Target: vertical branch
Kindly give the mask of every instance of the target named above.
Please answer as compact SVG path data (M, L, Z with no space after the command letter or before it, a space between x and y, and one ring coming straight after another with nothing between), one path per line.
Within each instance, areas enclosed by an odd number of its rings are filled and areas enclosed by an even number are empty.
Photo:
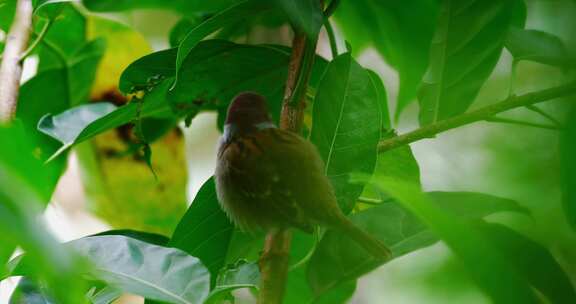
M31 0L18 0L16 10L15 17L7 36L5 47L0 68L0 123L8 123L14 118L16 111L22 71L22 65L21 56L25 51L29 40L32 21L32 14L33 10Z
M299 133L301 129L303 120L303 113L306 105L305 100L307 85L310 72L315 54L316 43L308 39L304 33L296 33L292 46L292 52L289 64L289 69L283 101L280 122L280 127L285 130ZM289 229L276 229L278 230L269 231L266 237L265 246L259 263L261 275L260 290L258 301L259 304L281 304L283 299L289 266L289 257L292 233Z

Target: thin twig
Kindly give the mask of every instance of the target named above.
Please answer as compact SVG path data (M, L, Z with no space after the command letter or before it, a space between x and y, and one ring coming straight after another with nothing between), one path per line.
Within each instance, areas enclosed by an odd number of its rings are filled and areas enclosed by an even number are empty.
M20 59L21 61L28 57L37 46L44 38L49 29L53 23L53 19L48 19L46 23L44 25L41 31L37 36L35 40L31 43L27 50L21 55Z
M328 18L324 20L324 27L325 27L329 42L332 56L332 58L334 58L338 56L338 50L335 36L333 28Z
M547 113L541 109L534 105L527 105L526 108L539 114L550 121L551 122L556 126L560 128L562 127L562 124L555 118L551 115Z
M468 113L467 113L431 124L405 134L381 141L378 146L379 152L383 152L409 144L425 138L431 138L440 133L448 130L479 121L482 121L492 117L499 113L512 109L529 105L549 100L574 94L576 93L576 80L563 85L539 91L518 96L511 96L501 101Z
M561 130L558 126L535 123L517 120L512 119L495 117L492 117L485 120L485 121L489 122L502 123L519 125L539 128L551 130Z
M21 54L25 51L29 40L33 9L31 0L18 0L14 19L7 36L2 61L0 65L0 123L7 123L13 120L16 113L22 70Z

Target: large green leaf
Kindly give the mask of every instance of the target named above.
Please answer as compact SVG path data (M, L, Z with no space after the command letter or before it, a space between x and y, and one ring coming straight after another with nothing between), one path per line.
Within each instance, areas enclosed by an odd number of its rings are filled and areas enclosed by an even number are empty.
M170 241L169 245L180 249L200 259L209 270L214 280L220 270L224 265L231 239L234 231L234 227L220 207L216 195L214 180L212 178L205 182L196 196L192 204L177 226Z
M90 10L98 12L112 12L139 9L168 9L184 15L218 11L237 2L237 0L213 0L209 1L199 0L172 0L168 1L164 0L141 0L137 1L129 0L82 0L83 5Z
M33 274L46 282L50 295L60 303L79 303L83 297L82 290L82 282L76 279L76 268L81 266L75 257L58 245L56 241L38 221L38 217L48 198L46 194L51 192L52 174L51 169L45 166L34 154L36 146L30 138L18 124L10 127L0 126L0 142L5 143L0 151L0 247L11 249L16 245L23 249L28 255L34 266ZM7 274L2 270L0 280L4 278Z
M336 57L329 65L317 89L313 110L313 122L310 139L316 145L326 165L326 174L332 181L340 207L347 213L351 211L357 198L362 192L363 186L349 183L349 174L353 172L359 172L371 174L376 164L377 151L376 147L380 138L382 121L381 112L377 110L380 106L377 89L372 81L369 73L351 58L351 54L347 53Z
M390 115L388 107L387 94L385 87L379 75L375 72L371 70L367 70L373 85L376 89L377 93L377 97L379 105L379 108L381 112L382 123L381 127L383 132L391 129Z
M65 69L76 56L75 55L83 46L87 42L86 31L86 18L78 9L71 5L65 3L59 5L57 16L53 20L47 33L35 51L38 55L39 60L38 71L40 72L55 68ZM40 33L44 26L41 22L36 22L34 30L37 35Z
M576 153L576 107L572 107L565 124L566 128L560 132L560 157L561 165L560 169L561 177L562 200L564 213L568 222L576 232L576 160L574 156Z
M174 63L176 59L177 48L159 51L145 56L131 63L123 72L120 78L118 87L123 93L128 94L140 90L146 89L151 85L163 79L173 77L175 73Z
M437 1L431 0L414 0L410 1L394 0L381 1L373 0L355 0L353 1L342 1L335 14L336 21L342 30L347 41L351 43L355 52L359 51L368 46L374 46L381 56L394 68L398 71L400 83L395 116L397 119L401 112L409 103L415 99L418 86L428 64L430 44L433 35L434 25L438 8Z
M7 33L12 23L15 12L16 5L16 1L12 0L0 0L0 30L2 30Z
M449 246L461 261L481 289L496 303L539 303L539 300L532 290L527 279L516 272L514 268L504 256L481 234L469 224L462 220L443 211L432 203L425 194L421 192L419 185L375 174L373 181L376 186L393 197L425 224Z
M512 25L523 27L525 6L518 0L505 1L497 0L444 0L438 22L430 53L430 64L420 87L418 97L420 108L420 124L425 125L457 115L466 111L473 102L481 87L491 73L500 56L508 28Z
M209 40L201 43L194 49L183 63L181 68L177 75L180 80L170 92L168 97L176 111L186 113L197 108L205 102L204 106L214 108L226 108L230 100L238 93L244 91L256 91L267 98L273 116L277 121L280 111L280 104L287 72L288 54L276 48L261 46L240 45L220 40Z
M178 304L203 303L209 293L210 274L198 258L193 257L178 249L158 246L124 236L114 235L106 236L92 236L69 242L68 246L90 259L94 265L88 272L89 277L103 281L113 286L119 287L124 291L139 295L151 299Z
M508 31L505 41L505 46L517 61L522 60L527 60L556 66L565 67L576 62L574 57L570 58L564 42L558 37L552 34L537 30L528 30L511 27Z
M323 237L309 264L307 271L308 280L316 296L318 297L348 282L356 280L357 278L379 266L381 262L376 260L361 247L340 232L330 230ZM438 239L415 217L394 203L387 203L355 214L350 218L356 224L385 242L393 252L395 258L435 243Z
M521 206L513 200L482 193L470 192L447 192L436 191L426 193L434 203L441 208L459 217L475 219L484 217L498 211L516 212L522 214L529 215L530 211L526 208Z
M308 271L308 279L317 297L335 289L339 289L342 285L355 280L362 275L379 266L380 262L376 261L352 240L336 231L328 231L321 241L309 264ZM409 212L395 203L382 203L382 204L355 214L351 218L353 222L373 235L377 236L390 247L395 258L423 248L437 242L438 238L417 218ZM477 220L494 213L503 212L510 212L527 213L526 209L520 207L514 201L479 193L463 192L429 192L428 194L439 207L446 211L462 217Z
M151 90L141 101L135 101L123 106L119 107L112 111L112 106L108 104L85 105L76 107L55 116L51 115L44 116L39 123L39 127L43 133L48 134L63 144L52 155L49 159L53 159L72 146L82 142L111 129L121 126L134 121L140 111L140 118L156 117L159 118L168 118L172 117L172 113L168 105L165 100L165 95L170 84L169 79ZM77 113L81 113L82 117L77 117Z
M60 154L60 151L69 147L74 144L75 140L86 127L96 120L114 111L117 107L110 103L93 103L72 108L57 115L48 114L41 119L38 124L38 130L51 137L60 141L64 145L54 154L56 155Z
M27 134L33 138L36 145L35 152L40 159L45 160L59 148L59 144L51 138L37 130L37 124L41 117L49 113L58 113L67 109L73 104L87 101L89 91L97 65L103 50L102 41L94 41L85 45L76 55L68 68L61 68L49 69L41 72L27 82L21 87L18 107L16 117L22 122ZM48 199L65 165L65 158L48 165L53 175L50 179L45 180L48 190L44 197Z
M53 303L53 300L49 299L45 294L39 285L31 279L27 277L23 277L18 284L16 288L12 294L9 301L10 304L17 304L21 303L32 304L49 304Z
M318 36L319 31L323 24L324 16L318 0L273 0L283 11L294 26L301 31L307 34L309 38L314 39Z
M502 225L496 224L479 224L480 230L504 255L515 270L529 281L533 287L542 293L552 303L559 304L576 302L576 292L569 277L549 251L536 242Z
M215 14L189 31L187 35L183 39L179 46L176 61L176 84L184 80L180 79L180 71L186 59L192 56L191 53L196 45L205 37L219 29L225 26L234 24L241 20L254 18L265 13L272 8L267 1L262 1L242 0L227 8Z

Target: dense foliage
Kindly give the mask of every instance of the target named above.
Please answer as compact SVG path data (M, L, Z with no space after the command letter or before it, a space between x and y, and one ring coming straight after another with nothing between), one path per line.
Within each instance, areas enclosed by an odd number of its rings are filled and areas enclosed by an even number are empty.
M291 54L290 39L279 45L277 36L288 27L314 45L332 49L328 59L314 53L302 62L310 76L305 91L304 135L318 147L341 208L354 222L390 246L396 259L442 241L449 247L477 287L494 303L576 303L574 264L576 253L567 249L561 260L551 248L567 246L550 235L536 238L526 232L538 226L539 216L524 204L493 193L426 191L422 185L420 168L409 143L480 120L525 125L493 137L515 138L527 128L545 128L560 145L549 145L537 136L528 137L529 154L542 150L554 152L555 165L539 164L557 174L551 186L562 190L562 216L554 219L571 228L568 239L573 240L576 229L576 107L572 105L576 89L574 48L557 36L537 28L525 29L526 19L539 6L519 0L341 0L211 0L93 0L73 1L35 0L30 55L38 60L37 73L21 86L15 121L0 128L0 279L24 275L12 297L13 303L111 303L123 293L141 295L149 303L221 303L234 300L236 288L259 292L258 259L265 235L243 233L233 226L218 205L213 179L207 180L186 211L186 159L181 128L191 126L199 112L218 112L217 128L221 128L229 101L241 91L255 91L267 97L274 120L279 121ZM321 231L318 236L294 231L285 303L346 303L354 294L358 279L382 265L351 240L333 231ZM71 149L77 154L92 212L116 229L60 245L38 220L65 169ZM100 15L141 10L170 10L181 17L167 38L172 48L153 52L144 36L126 25ZM366 49L375 50L398 75L398 94L392 99L379 73L363 66L358 60ZM524 62L538 63L539 70L523 69L525 73L540 73L545 85L528 87L542 90L525 95L518 72ZM7 33L15 15L16 0L0 0L0 30ZM528 108L540 114L538 123L495 116L511 108ZM528 219L531 228L523 230L505 221L485 221L487 216L504 212ZM251 44L247 36L264 28L279 33ZM397 128L406 121L419 122L417 131L398 136ZM504 57L513 63L507 78L494 76ZM554 99L554 118L533 104ZM546 184L533 183L529 192L545 191ZM512 156L508 162L514 171L519 165ZM571 14L576 14L575 2L570 2ZM0 40L0 51L8 42ZM24 253L14 256L17 247Z

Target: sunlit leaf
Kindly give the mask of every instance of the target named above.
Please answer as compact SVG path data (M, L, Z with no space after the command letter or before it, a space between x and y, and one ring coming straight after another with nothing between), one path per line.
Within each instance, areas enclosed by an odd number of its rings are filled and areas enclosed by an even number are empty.
M88 40L97 38L104 39L107 43L107 47L99 66L96 74L96 78L92 87L91 94L92 99L99 100L108 93L113 92L117 90L120 77L125 68L135 60L149 53L151 48L143 35L127 26L118 22L94 16L88 16L86 23L86 36Z
M336 21L343 31L346 41L351 42L354 52L359 52L369 46L374 46L381 56L394 68L398 71L400 82L395 117L398 118L403 109L415 99L418 86L428 64L430 44L432 38L438 7L437 1L431 0L419 0L406 2L401 0L378 1L370 0L341 1L335 15Z
M352 59L351 55L347 53L336 58L330 63L317 89L313 111L313 123L310 139L317 147L326 165L326 174L332 181L340 207L347 213L351 211L357 198L362 193L363 185L349 184L349 174L353 172L362 172L371 174L375 167L377 154L376 147L380 139L382 120L380 111L376 110L380 108L378 92L368 72Z
M569 64L574 62L575 59L570 60L566 46L560 38L552 34L537 30L528 30L511 27L508 31L505 41L505 46L514 57L515 60L524 60L533 61L556 66L565 67Z
M524 5L521 1L479 0L464 1L452 0L444 0L442 6L430 52L430 64L421 84L418 95L420 107L420 124L425 125L460 114L466 111L473 102L481 87L494 68L501 54L507 29L511 26L523 26L524 18L520 17L525 9Z

